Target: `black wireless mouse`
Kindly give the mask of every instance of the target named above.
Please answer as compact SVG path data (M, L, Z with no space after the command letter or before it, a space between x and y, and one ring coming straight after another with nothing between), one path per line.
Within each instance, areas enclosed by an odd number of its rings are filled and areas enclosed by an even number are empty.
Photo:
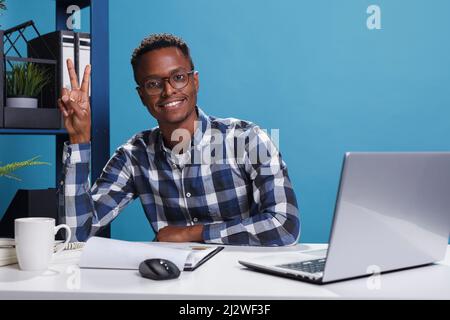
M140 263L139 267L139 271L142 276L154 280L165 280L178 278L180 274L180 271L176 265L172 262L168 260L162 259L148 259Z

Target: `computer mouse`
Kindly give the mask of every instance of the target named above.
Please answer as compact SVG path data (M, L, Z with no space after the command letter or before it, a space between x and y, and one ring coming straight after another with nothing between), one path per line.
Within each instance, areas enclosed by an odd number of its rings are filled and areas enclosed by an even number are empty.
M148 259L140 263L139 267L139 271L142 276L154 280L165 280L178 278L180 274L179 268L172 262L168 260L164 259Z

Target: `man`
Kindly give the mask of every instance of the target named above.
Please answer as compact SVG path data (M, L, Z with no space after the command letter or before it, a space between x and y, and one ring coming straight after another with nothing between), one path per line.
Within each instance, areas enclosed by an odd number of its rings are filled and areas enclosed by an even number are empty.
M88 180L90 155L90 108L88 96L90 65L85 69L83 80L80 87L72 61L67 61L72 90L64 89L58 102L70 137L70 144L66 142L63 159L66 213L62 220L72 228L72 241L84 241L110 223L129 202L139 197L146 215L159 241L216 243L240 245L263 245L270 246L294 244L298 240L300 228L296 198L289 179L285 163L267 135L253 123L231 118L221 119L208 116L197 106L197 95L199 88L199 74L195 71L188 47L182 39L169 34L157 34L146 37L134 52L131 60L138 93L143 104L158 123L158 127L136 134L125 144L118 148L105 167L102 174L90 189Z

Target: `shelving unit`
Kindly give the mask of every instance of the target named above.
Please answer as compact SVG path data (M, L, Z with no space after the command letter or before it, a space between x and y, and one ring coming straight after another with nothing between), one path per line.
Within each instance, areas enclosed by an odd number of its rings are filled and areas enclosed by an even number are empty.
M89 7L91 20L90 22L91 46L91 63L92 67L91 82L91 111L92 121L91 144L92 149L91 154L91 181L95 181L100 175L104 166L110 157L109 116L109 11L108 0L55 0L56 8L56 21L55 30L67 30L66 22L69 16L66 12L68 6L73 5L78 5L81 9ZM45 129L18 129L0 128L0 134L15 135L46 135L55 137L55 149L56 177L55 186L59 184L59 179L62 168L61 160L62 156L64 142L69 140L66 129L57 129L53 130ZM101 236L110 237L110 228L108 227L102 232Z

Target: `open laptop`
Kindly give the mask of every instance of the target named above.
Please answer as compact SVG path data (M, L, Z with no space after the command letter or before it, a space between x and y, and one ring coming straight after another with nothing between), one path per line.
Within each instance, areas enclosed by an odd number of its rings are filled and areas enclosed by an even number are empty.
M450 228L450 152L385 153L375 152L350 152L345 154L335 208L332 229L327 250L284 253L238 261L243 265L254 270L314 283L321 284L385 272L425 265L444 259L448 243Z

